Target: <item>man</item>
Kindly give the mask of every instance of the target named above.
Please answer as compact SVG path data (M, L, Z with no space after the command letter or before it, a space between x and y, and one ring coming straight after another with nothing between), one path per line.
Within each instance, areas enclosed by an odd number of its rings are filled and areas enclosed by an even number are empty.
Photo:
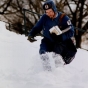
M73 38L74 34L74 29L72 24L68 16L64 15L61 21L59 20L61 16L62 13L57 11L57 9L53 1L46 1L43 6L43 8L45 12L45 13L40 19L34 27L33 27L28 36L28 40L31 42L35 41L34 36L40 32L41 31L43 31L43 35L44 37L41 42L40 46L40 50L39 51L41 59L43 59L44 63L44 65L46 65L45 69L50 69L52 68L48 65L50 64L49 62L49 58L47 54L47 52L53 52L55 53L54 57L58 56L59 58L59 56L62 57L62 58L65 63L65 64L69 64L71 62L77 51L71 39L72 36Z

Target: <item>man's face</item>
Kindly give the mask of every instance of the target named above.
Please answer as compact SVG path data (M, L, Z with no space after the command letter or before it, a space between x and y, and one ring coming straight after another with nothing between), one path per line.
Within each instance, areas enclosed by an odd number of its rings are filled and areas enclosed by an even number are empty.
M53 10L51 9L49 9L45 11L47 16L51 17L49 18L54 18L55 14Z

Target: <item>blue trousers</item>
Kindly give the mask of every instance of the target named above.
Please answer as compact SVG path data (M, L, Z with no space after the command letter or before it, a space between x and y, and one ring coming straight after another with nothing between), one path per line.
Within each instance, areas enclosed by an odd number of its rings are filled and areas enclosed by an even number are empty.
M71 40L72 39L69 39L65 41L60 43L52 42L46 38L43 38L41 42L40 47L39 53L42 54L44 54L46 52L54 52L58 54L60 54L64 59L67 55L67 57L73 57L76 53L77 52L76 48Z

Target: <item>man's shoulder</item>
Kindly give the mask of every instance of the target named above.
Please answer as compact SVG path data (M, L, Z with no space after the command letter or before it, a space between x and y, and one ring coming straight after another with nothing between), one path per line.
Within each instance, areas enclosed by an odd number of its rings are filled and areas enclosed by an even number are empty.
M67 17L69 16L64 13L62 13L60 18L63 24L64 23L71 20L69 19L71 18Z
M64 14L66 13L59 12L59 22L62 24L72 25L70 18L69 19L68 15Z
M48 17L45 13L44 15L43 13L42 18L47 18Z
M42 22L46 21L47 17L46 13L45 15L44 13L40 18L39 22L40 21Z

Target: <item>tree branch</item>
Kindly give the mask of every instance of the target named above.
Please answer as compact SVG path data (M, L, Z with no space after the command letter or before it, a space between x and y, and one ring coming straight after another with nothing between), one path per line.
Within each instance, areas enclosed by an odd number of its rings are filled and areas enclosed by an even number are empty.
M3 13L8 10L6 9L10 6L10 2L13 0L9 0L9 3L8 1L7 5L1 13L0 11L0 14L5 14Z
M74 14L68 2L68 0L66 0L68 6L72 14Z

